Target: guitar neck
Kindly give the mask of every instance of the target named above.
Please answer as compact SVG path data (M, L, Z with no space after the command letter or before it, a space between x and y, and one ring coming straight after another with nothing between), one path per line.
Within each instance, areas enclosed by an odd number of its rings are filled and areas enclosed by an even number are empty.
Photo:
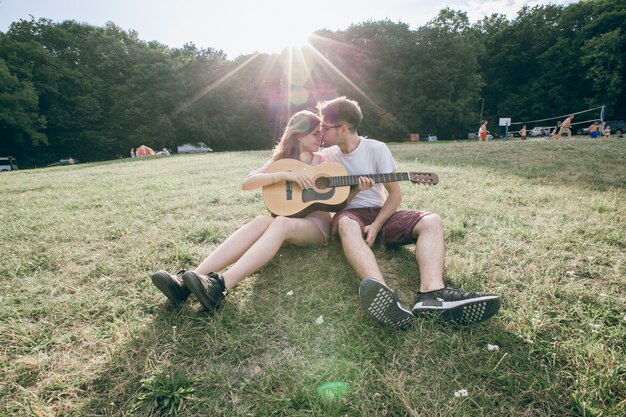
M409 173L405 172L395 172L397 173L374 174L358 175L336 176L329 177L330 185L332 187L336 187L358 185L358 180L360 176L367 177L373 179L375 183L395 182L404 181L410 181Z

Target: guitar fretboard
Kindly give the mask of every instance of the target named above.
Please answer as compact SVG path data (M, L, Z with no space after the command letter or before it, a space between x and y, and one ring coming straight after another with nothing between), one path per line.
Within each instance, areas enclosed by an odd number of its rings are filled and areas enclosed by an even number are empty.
M373 174L363 175L359 175L337 176L329 177L330 186L333 187L349 186L358 184L358 177L363 176L368 177L374 180L375 183L393 182L406 181L410 180L408 173L404 172L397 173Z

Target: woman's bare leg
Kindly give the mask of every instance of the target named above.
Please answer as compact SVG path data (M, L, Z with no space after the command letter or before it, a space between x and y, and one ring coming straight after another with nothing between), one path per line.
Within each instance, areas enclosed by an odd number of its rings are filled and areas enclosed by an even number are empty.
M205 275L211 272L219 272L236 261L260 238L274 219L270 216L257 216L256 218L240 228L221 244L209 255L205 259L194 271L197 273Z
M260 268L272 259L285 241L298 246L302 246L314 244L322 244L324 241L324 236L314 222L308 219L288 218L279 216L275 218L256 242L234 263L230 269L223 274L226 284L227 289L232 288L242 279Z

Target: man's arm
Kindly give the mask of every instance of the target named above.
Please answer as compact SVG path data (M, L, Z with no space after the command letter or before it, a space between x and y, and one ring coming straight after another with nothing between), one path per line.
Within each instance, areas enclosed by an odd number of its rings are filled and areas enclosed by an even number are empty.
M383 184L388 192L388 196L377 217L372 224L365 227L365 242L371 247L378 233L384 224L398 209L403 198L399 182L389 182Z

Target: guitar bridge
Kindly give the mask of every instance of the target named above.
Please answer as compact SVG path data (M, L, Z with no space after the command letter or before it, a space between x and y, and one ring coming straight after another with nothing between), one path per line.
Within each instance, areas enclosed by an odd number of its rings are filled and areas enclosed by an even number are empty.
M286 200L290 201L293 197L293 190L292 181L286 181Z

